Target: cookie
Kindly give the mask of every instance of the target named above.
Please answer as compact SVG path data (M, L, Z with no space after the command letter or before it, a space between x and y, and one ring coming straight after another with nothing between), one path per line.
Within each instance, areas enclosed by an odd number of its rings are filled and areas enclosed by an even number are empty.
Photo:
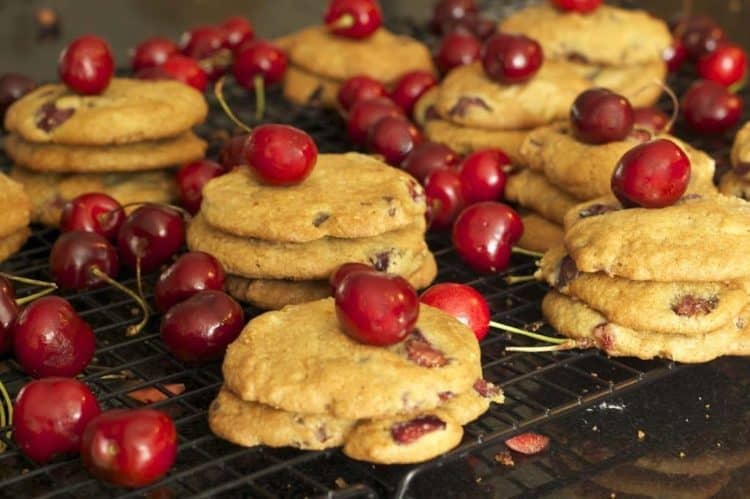
M750 355L750 326L750 308L745 308L736 320L711 333L694 335L662 334L651 332L635 331L611 322L585 304L552 290L545 297L542 303L542 311L549 324L564 336L587 342L612 356L622 356L635 357L646 360L659 357L686 363L706 362L725 355Z
M37 173L15 166L11 171L10 176L23 185L32 202L32 221L55 227L59 225L60 218L64 204L82 194L93 192L104 192L124 204L148 202L161 203L169 203L176 199L176 186L174 182L174 174L170 171L164 170L148 172L124 173L98 173L76 174Z
M479 346L471 330L451 316L435 308L421 304L416 330L403 341L388 347L375 347L356 342L340 330L333 299L329 298L265 313L251 320L236 341L229 346L223 364L224 385L243 400L257 401L287 411L330 415L341 418L361 419L427 411L442 403L441 394L466 392L481 375Z
M24 227L4 236L0 237L0 263L21 249L28 239L31 234L29 227Z
M579 63L569 61L570 66L581 76L587 79L593 86L607 88L626 97L634 107L647 107L655 104L663 92L663 87L659 84L666 80L667 72L666 64L659 58L641 65L629 66L603 66Z
M521 215L524 228L523 233L517 244L520 248L531 251L538 252L544 252L557 245L562 243L563 237L563 230L559 225L546 219L534 212Z
M750 260L745 249L750 246L750 203L740 199L717 194L695 198L686 197L674 205L659 209L636 208L599 213L588 213L567 228L564 243L580 272L600 272L629 279L667 282L678 281L728 281L742 279L750 275ZM610 204L616 206L613 199Z
M734 171L735 174L741 177L750 178L750 122L747 122L738 132L735 138L731 151L731 160Z
M280 309L287 305L296 304L322 299L331 296L330 285L327 280L296 281L288 280L260 279L249 279L238 276L228 275L226 282L226 289L228 293L238 300L249 303L261 309ZM405 277L416 289L422 289L430 285L436 276L437 272L437 266L433 255L427 251L422 263L416 271Z
M521 164L522 158L520 154L521 145L528 133L526 130L491 130L459 126L440 119L428 119L423 128L425 137L431 141L445 144L461 155L465 155L480 149L498 148L505 152L514 164Z
M537 213L546 219L560 225L562 225L565 214L580 202L555 186L541 173L526 169L523 169L507 177L505 188L505 198L509 201L516 203Z
M0 217L0 238L6 236L16 233L29 225L30 221L32 205L29 197L22 184L0 172L0 213L2 213L2 217Z
M190 162L203 158L208 144L191 132L186 132L173 138L121 145L87 146L63 145L52 143L35 143L26 141L17 135L9 135L4 138L4 147L7 154L14 163L34 171L43 172L56 172L73 173L135 171L158 169Z
M355 238L370 237L414 224L415 218L423 217L426 209L424 191L412 177L403 171L389 166L369 156L356 153L341 154L320 154L311 175L304 181L293 186L275 187L264 184L247 168L241 168L211 181L204 187L201 212L210 225L227 233L272 241L297 242L309 242L329 236L340 238Z
M718 189L720 193L730 196L734 196L746 200L750 200L750 179L747 180L738 174L736 168L723 174L720 180Z
M542 4L523 8L500 22L499 29L504 32L520 33L537 40L542 46L546 60L571 60L606 66L621 66L646 64L655 60L660 60L663 50L670 46L672 38L666 23L641 10L628 10L605 4L586 14L559 10L546 2Z
M480 62L458 67L450 72L440 84L434 103L435 109L438 115L451 122L458 125L495 130L510 130L527 129L550 123L568 117L573 100L590 85L586 80L578 76L566 63L546 61L533 78L522 84L505 85L491 80L485 73Z
M337 95L341 84L333 80L322 77L309 72L297 66L292 65L287 68L284 74L283 87L283 94L286 99L292 102L302 105L320 105L328 107L335 107L337 104Z
M203 95L189 86L173 80L152 81L118 78L114 78L101 95L87 96L74 94L62 84L50 84L41 86L17 101L7 110L4 127L10 132L14 132L27 141L43 143L51 142L72 145L105 145L130 143L161 139L182 134L205 119L207 112L207 105Z

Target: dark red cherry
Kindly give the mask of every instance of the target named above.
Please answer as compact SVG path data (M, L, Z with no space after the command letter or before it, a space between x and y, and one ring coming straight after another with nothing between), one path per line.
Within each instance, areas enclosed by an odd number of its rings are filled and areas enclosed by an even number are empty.
M710 80L726 86L730 86L740 81L745 77L747 70L747 55L744 49L738 45L731 43L723 43L714 50L705 54L699 59L698 66L698 74L704 79Z
M479 59L481 48L481 43L473 34L457 31L448 34L443 37L435 57L437 65L444 74L456 67L469 64Z
M13 438L23 453L37 463L44 464L58 455L75 454L79 452L83 432L87 424L101 413L97 399L88 387L80 381L71 378L50 377L32 381L24 386L19 393L14 404L13 430Z
M37 86L36 82L24 75L17 73L5 73L0 76L0 120L4 120L5 114L8 107L14 102L32 90Z
M437 85L437 79L432 73L422 70L417 70L402 75L395 83L390 95L392 100L404 111L407 116L411 116L413 111L414 106L421 96L429 90Z
M159 67L158 71L160 78L167 77L181 82L193 87L200 92L204 92L208 84L208 75L194 59L178 54L169 57L166 62Z
M387 91L381 82L364 74L347 79L341 86L337 94L337 100L339 104L344 111L349 111L354 104L359 101L381 97L387 97Z
M115 239L125 218L125 213L120 203L109 195L102 193L87 193L79 196L65 203L61 216L60 227L63 232L84 231L96 233L110 240Z
M251 90L256 90L256 77L262 79L265 85L271 85L281 81L288 64L286 54L274 44L264 40L254 40L239 47L236 52L232 70L236 81L245 88Z
M481 56L483 67L489 78L504 84L512 84L525 82L535 75L543 61L543 51L538 42L523 35L514 35L503 33L499 33L489 38L483 48Z
M133 72L136 73L142 69L161 66L171 56L179 52L179 47L175 42L167 38L161 37L154 37L146 39L142 42L134 49L131 64Z
M324 22L329 29L335 34L341 36L358 39L368 37L378 29L382 24L382 12L377 0L330 0L329 4L324 16Z
M614 170L611 182L612 191L625 207L639 206L649 208L660 208L671 205L678 201L686 191L690 179L691 165L685 153L674 142L664 139L660 139L637 145L622 156Z
M716 134L721 133L731 128L738 123L742 115L743 101L739 95L734 94L721 84L706 80L700 80L693 83L681 99L681 107L686 123L696 132L706 134Z
M316 163L318 152L317 147L311 137L302 130L287 125L273 124L259 126L253 129L245 146L243 154L247 163L264 182L273 185L291 185L303 182L312 171Z
M117 246L119 254L123 262L131 268L136 269L139 265L143 272L152 272L168 261L183 246L185 239L185 230L183 218L179 212L167 206L147 204L138 208L127 217L118 234Z
M244 43L253 39L254 35L254 29L251 23L245 18L241 16L236 16L226 19L219 27L224 31L226 40L229 47L233 49L238 47Z
M397 343L413 330L419 314L419 301L415 290L403 277L375 272L353 272L344 279L336 290L335 299L335 308L342 330L353 339L362 343L379 346L391 345Z
M634 116L634 126L648 129L655 133L667 133L671 130L668 130L670 118L663 112L656 108L650 107L633 108Z
M226 32L219 27L211 26L200 26L183 33L180 42L180 49L183 54L195 60L201 60L209 57L215 54L222 49L229 46Z
M602 2L602 0L553 0L553 4L561 10L582 13L589 13L598 7Z
M373 152L382 155L387 163L395 166L400 164L405 158L423 139L422 134L413 123L403 117L386 116L377 121L370 130L368 138L368 147Z
M202 291L171 307L163 318L160 331L162 339L172 354L181 360L187 362L202 362L219 359L223 356L228 345L236 339L244 326L244 315L241 307L236 301L224 292L215 290Z
M180 256L166 271L162 273L154 288L154 294L156 309L163 314L174 305L187 299L201 291L208 290L223 290L225 279L225 275L222 265L212 256L203 252L189 252Z
M357 145L364 145L367 140L369 130L375 123L384 117L388 116L403 117L405 113L392 100L382 97L355 102L350 111L347 123L347 133L351 141Z
M245 145L249 138L249 133L232 136L228 141L223 144L219 151L218 158L219 163L223 166L227 173L237 166L245 164L245 159L243 153Z
M107 42L97 36L85 35L72 41L61 54L58 65L58 72L61 79L70 89L77 93L89 95L99 94L106 89L114 73L114 61L110 47Z
M199 211L202 201L202 192L203 188L210 180L226 173L224 167L216 162L207 159L203 159L185 165L181 167L176 176L177 186L181 205L190 213L194 215Z
M471 205L462 211L454 223L452 234L452 240L454 248L461 258L471 267L480 272L499 272L506 268L510 259L512 246L519 240L523 232L523 224L518 214L507 205L495 202L483 202Z
M433 14L430 24L432 29L438 33L446 33L446 27L453 26L469 17L475 17L478 13L478 8L474 0L439 0L434 7Z
M174 423L168 415L160 411L142 408L143 409L122 409L107 411L92 420L86 427L82 438L81 457L85 466L91 474L98 478L120 486L134 488L144 486L154 482L166 474L172 466L176 458L178 442L177 433Z
M15 358L27 374L36 378L55 376L73 377L82 372L92 358L95 348L95 338L90 326L78 316L70 304L62 298L55 296L46 296L33 301L22 310L12 328L12 334Z
M680 68L687 58L687 52L681 38L674 38L671 45L662 51L662 57L667 65L668 71L675 72Z
M489 328L490 314L488 304L482 295L470 286L457 283L441 283L433 286L424 291L420 297L421 303L440 309L454 317L467 326L472 329L477 339L481 341L487 334Z
M20 309L15 299L15 291L9 280L0 275L0 355L3 355L9 351L12 345L12 327L19 313Z
M503 196L506 178L505 168L510 166L510 158L502 151L498 149L487 149L474 152L465 158L460 166L460 177L463 187L465 201L469 204L485 201L496 201Z
M703 17L697 17L686 21L683 28L675 28L681 31L681 38L689 57L694 60L698 60L703 55L716 49L725 39L725 34L722 28L709 18Z
M453 170L442 169L434 171L427 176L424 185L424 189L427 203L430 207L430 229L441 230L450 228L456 218L466 204L463 194L463 186L459 174Z
M329 284L331 287L332 294L335 295L336 290L346 277L352 273L357 272L374 272L375 270L372 266L362 263L350 262L341 265L333 272L329 278Z
M96 269L115 280L119 270L119 262L116 250L108 240L97 233L81 231L65 232L55 241L50 254L50 273L55 283L63 289L80 290L98 287L108 283L107 279L93 270Z
M422 142L413 149L405 159L401 165L402 168L423 184L427 176L434 171L448 169L453 170L457 169L461 160L459 155L449 147L443 144L434 142Z
M634 120L634 114L630 102L624 97L605 88L592 88L581 93L574 102L570 114L571 124L576 138L581 141L592 144L601 144L625 139L632 131Z

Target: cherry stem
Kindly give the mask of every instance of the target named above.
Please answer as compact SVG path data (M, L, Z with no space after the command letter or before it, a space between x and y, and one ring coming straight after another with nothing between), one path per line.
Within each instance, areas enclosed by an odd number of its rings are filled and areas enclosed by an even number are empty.
M58 288L54 287L49 287L36 293L19 298L15 300L16 304L20 306L24 305L37 299L52 293Z
M506 347L504 351L513 352L547 352L562 351L572 349L577 347L578 343L574 340L568 340L563 343L556 345L541 346L525 347L518 347L514 346Z
M246 132L252 132L252 128L241 121L232 111L227 103L223 94L223 87L225 80L225 76L223 76L217 80L214 86L214 93L222 109L232 122Z
M256 102L256 109L255 116L256 120L261 121L264 115L265 105L265 88L264 80L262 75L256 75L254 78L254 83Z
M650 86L654 85L658 86L670 97L673 107L670 119L664 128L667 132L671 130L678 117L679 111L679 100L673 90L663 82L655 79L638 90L631 96L634 97L646 90Z
M0 407L0 427L11 426L13 419L13 403L3 383L0 381L0 394L2 394L2 407ZM0 452L6 451L6 445L0 440ZM10 431L6 436L10 437ZM7 413L7 419L6 416L6 411Z
M58 288L54 282L44 281L12 275L5 273L0 272L0 276L12 281L20 282L26 284L44 287L48 287L54 289Z
M570 341L569 339L561 338L556 338L548 336L518 328L493 321L489 321L489 325L494 328L502 330L513 334L517 334L549 343L558 344L563 344Z
M137 255L136 260L136 277L138 294L141 300L145 300L142 283L141 259L141 257Z
M113 279L99 268L97 267L92 267L90 271L94 276L103 280L114 287L123 292L133 299L139 306L142 312L142 320L137 324L128 326L126 332L126 336L134 336L141 332L149 320L149 312L144 300L131 290L125 286Z
M526 250L522 248L516 246L514 247L510 250L514 253L521 254L529 256L536 258L540 258L544 256L544 254L543 253Z
M506 276L504 280L507 284L511 285L524 282L533 281L537 279L533 274L531 275L516 276L510 275L512 276Z
M328 28L332 30L345 29L351 28L355 23L355 19L353 15L348 13L343 15L334 21L328 24Z

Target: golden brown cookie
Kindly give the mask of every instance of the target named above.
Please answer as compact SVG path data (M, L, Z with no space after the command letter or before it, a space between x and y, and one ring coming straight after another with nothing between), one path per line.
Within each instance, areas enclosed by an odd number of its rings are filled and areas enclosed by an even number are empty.
M730 170L723 174L719 182L719 192L726 195L738 197L746 200L750 200L750 179L746 179L738 174L736 169L734 170Z
M731 152L731 159L735 174L740 177L750 178L750 122L746 122L738 132L735 138Z
M32 206L29 197L25 191L23 185L17 181L0 172L0 212L2 215L0 218L0 237L6 236L17 233L18 231L27 227L30 223Z
M31 234L29 227L24 227L4 236L0 237L0 263L21 249L28 239Z
M559 225L563 223L564 216L571 208L578 204L578 200L555 186L541 173L527 169L521 169L508 177L505 189L505 198L510 201L539 214L543 217Z
M521 216L524 228L523 234L517 245L523 249L536 252L545 252L551 248L561 243L563 239L563 230L559 225L535 213L531 212Z
M428 119L423 128L425 136L431 141L445 144L460 154L469 154L477 150L491 148L497 148L506 153L514 164L523 164L520 153L521 145L529 132L525 130L492 130L460 126L441 119Z
M634 107L648 107L656 103L663 92L662 84L666 80L667 72L666 64L660 59L654 60L640 65L628 66L602 66L572 62L568 62L576 71L580 75L590 81L593 86L607 88L626 97Z
M337 104L337 96L341 83L312 73L298 66L290 65L285 72L283 83L283 91L284 97L292 102L302 105L319 105L327 107L335 107Z

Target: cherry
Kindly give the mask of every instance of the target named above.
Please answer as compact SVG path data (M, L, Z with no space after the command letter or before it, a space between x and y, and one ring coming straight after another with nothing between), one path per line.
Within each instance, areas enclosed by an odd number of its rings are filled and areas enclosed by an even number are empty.
M97 399L88 387L83 383L71 378L50 377L29 382L21 389L14 404L13 437L22 452L37 463L46 463L57 455L79 453L82 435L87 424L101 413Z
M364 74L347 79L341 86L337 94L337 100L341 107L345 111L349 111L354 104L359 101L381 97L387 97L387 91L381 82Z
M227 173L223 166L216 162L207 159L203 159L185 165L181 167L176 176L177 186L181 204L190 214L194 215L199 211L202 200L202 191L205 184L212 179Z
M335 295L336 290L346 277L352 273L364 271L367 272L375 272L375 270L372 266L362 263L351 262L340 265L329 277L329 283L333 295Z
M6 111L11 104L32 90L37 86L36 82L24 75L17 73L5 73L0 76L0 119L4 119Z
M470 286L457 283L440 283L425 290L420 297L421 303L440 309L453 316L468 327L472 329L478 341L484 339L488 332L490 320L490 312L487 302L481 294Z
M475 35L479 40L484 41L497 32L497 23L492 19L487 17L483 17L477 14L468 16L464 21L465 28L469 30L469 32Z
M208 84L208 75L200 65L194 60L188 57L178 54L176 54L169 57L158 69L158 73L159 77L167 77L181 82L193 87L200 92L204 92Z
M262 40L254 40L239 47L236 51L232 71L236 81L246 89L255 91L256 97L256 116L259 120L263 115L265 104L265 87L277 83L282 79L288 65L287 56L281 49L269 42Z
M569 11L581 13L588 13L596 9L602 2L602 0L553 0L554 5L560 9L565 11Z
M681 38L674 38L672 44L662 52L662 57L667 65L668 71L675 72L680 68L687 58L687 51Z
M722 43L713 51L705 54L699 59L698 66L698 73L702 78L716 82L726 86L730 86L742 80L746 74L747 68L747 56L743 48L735 44L729 43Z
M368 147L374 152L383 156L386 163L393 165L399 165L406 157L423 139L421 132L409 121L403 117L386 116L377 121L370 130L368 140Z
M475 17L478 13L478 9L474 0L439 0L435 6L433 11L433 15L430 23L433 30L439 33L445 33L448 26L455 26L455 24L463 21L468 18Z
M371 345L385 346L397 343L413 330L419 314L419 301L415 290L403 277L375 272L353 272L346 276L336 290L335 297L335 308L343 332L359 342Z
M736 125L742 116L743 101L741 97L731 92L724 86L708 80L700 80L693 83L682 97L681 106L687 124L694 130L700 133L709 134L721 133Z
M229 43L227 37L227 32L223 29L213 26L199 26L183 34L180 45L181 51L184 55L200 62L201 65L208 74L209 79L215 79L219 77L223 74L230 63Z
M369 130L375 123L384 117L389 116L403 117L405 113L392 100L385 98L376 98L355 102L351 109L347 122L347 133L351 141L358 145L365 145Z
M178 251L185 241L185 232L184 223L180 213L173 208L166 206L151 204L147 204L138 208L129 215L121 227L118 236L117 245L119 254L125 264L131 268L145 272L151 272L170 259Z
M324 21L326 25L334 34L345 37L359 39L367 37L376 31L382 24L382 12L377 0L330 0L329 4L324 16Z
M162 339L172 353L179 359L186 362L201 362L219 359L223 356L227 346L237 338L244 325L244 314L239 304L224 292L215 290L198 291L198 293L170 308L163 318L160 331Z
M522 83L533 77L541 66L543 59L543 51L538 42L523 35L513 35L502 33L498 33L487 40L483 48L481 57L483 67L488 77L500 83L509 84Z
M667 128L671 128L670 119L665 113L656 108L650 107L633 108L634 125L651 130L654 133L667 133L671 130Z
M225 282L225 275L222 265L212 256L203 252L189 252L180 256L166 271L162 273L154 288L154 295L156 307L159 312L165 312L172 306L189 298L200 291L207 290L222 290Z
M247 163L264 182L273 185L290 185L297 184L305 180L312 171L316 163L318 152L317 147L311 137L302 130L287 125L273 124L258 126L252 131L244 149L243 154Z
M479 59L481 48L481 43L473 34L457 31L448 34L443 37L435 57L437 65L444 74L456 67L469 64Z
M429 90L437 85L437 80L435 76L428 71L420 70L410 72L406 73L400 77L394 85L390 95L392 100L409 116L411 116L414 106L421 96Z
M58 73L63 82L72 90L77 93L91 95L99 94L106 89L114 73L114 62L111 50L107 42L97 36L85 35L72 41L61 54L58 65Z
M443 144L434 142L422 142L414 148L400 165L404 169L421 183L423 183L428 175L434 171L448 169L457 169L460 161L460 156L453 150L449 147Z
M160 37L154 37L146 39L142 42L134 49L131 63L133 72L136 73L142 69L161 66L171 56L179 52L179 48L177 44L168 38Z
M223 144L219 151L218 158L219 162L227 172L232 170L236 166L244 164L245 160L243 154L244 148L246 143L249 138L249 133L232 136L228 141Z
M686 21L681 25L674 29L677 32L681 31L681 37L687 53L690 58L697 61L701 56L716 49L720 43L724 41L725 35L724 30L712 20L705 17L697 17Z
M592 88L581 93L575 100L571 108L570 117L572 128L577 139L590 144L601 144L614 141L622 140L628 136L633 128L634 114L630 102L624 97L605 88Z
M116 250L108 240L97 233L81 231L64 232L55 242L50 252L50 273L54 281L63 289L81 290L98 287L111 281L105 277L116 278L119 270L119 262Z
M84 231L96 233L110 240L115 239L121 226L125 219L125 213L119 202L107 194L101 193L87 193L79 196L65 203L61 216L60 227L63 232Z
M116 485L133 488L145 486L157 480L167 473L175 461L178 442L176 428L171 418L164 412L142 408L112 410L103 413L90 422L83 433L81 449L81 456L84 464L91 474Z
M444 169L434 171L427 176L424 183L424 187L427 203L430 207L430 229L442 230L450 228L456 218L466 204L463 194L463 186L459 175L456 171Z
M235 16L227 19L219 26L224 31L226 40L229 47L234 49L247 42L253 39L254 35L254 29L251 23L246 18L239 16Z
M612 191L625 207L639 206L649 208L659 208L672 205L685 193L689 182L691 169L688 157L677 145L667 139L660 139L638 145L626 152L619 161L613 173L611 183Z
M523 232L523 224L518 214L511 208L505 204L494 202L482 202L471 205L462 211L454 223L452 234L453 246L457 252L468 265L480 272L496 272L504 270L510 261L511 248L520 238Z
M33 301L22 310L12 328L13 345L16 359L26 373L34 377L64 376L71 377L81 373L93 356L95 348L95 338L90 326L79 317L68 301L56 296L46 296Z
M500 199L503 195L506 182L506 174L504 169L510 165L510 158L502 151L498 149L486 149L476 151L465 158L460 166L460 178L463 185L463 191L467 204L471 204L484 201L494 201Z
M10 349L12 345L12 328L20 310L15 298L15 291L9 280L0 275L0 355L7 353Z

